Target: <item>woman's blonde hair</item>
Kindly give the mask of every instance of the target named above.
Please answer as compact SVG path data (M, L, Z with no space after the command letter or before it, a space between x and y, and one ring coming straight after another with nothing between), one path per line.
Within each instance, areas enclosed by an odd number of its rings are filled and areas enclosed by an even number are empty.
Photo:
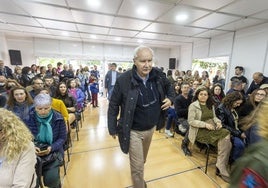
M29 147L29 143L33 140L33 137L26 125L20 120L21 119L11 112L3 108L0 108L0 115L1 113L0 120L0 156L4 157L9 162L16 158L17 157L24 151Z
M268 139L268 115L267 117L268 111L268 99L266 96L266 99L264 99L261 105L257 115L257 119L256 117L258 123L259 129L259 134L262 138L267 139Z

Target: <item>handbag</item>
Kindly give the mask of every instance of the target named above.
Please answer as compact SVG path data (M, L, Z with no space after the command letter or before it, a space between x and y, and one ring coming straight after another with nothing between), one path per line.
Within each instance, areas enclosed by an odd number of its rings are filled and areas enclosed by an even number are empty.
M58 159L58 156L56 152L52 152L47 155L43 156L38 156L41 158L41 162L43 166L45 166L57 160L55 159Z
M216 129L217 126L213 119L209 119L205 121L207 123L213 125Z
M49 154L42 156L37 156L39 159L42 166L45 166L57 160L59 161L59 163L60 167L63 163L63 159L60 153L58 152L50 152ZM41 149L41 150L45 150L49 145L47 144L36 142L35 141L35 146Z

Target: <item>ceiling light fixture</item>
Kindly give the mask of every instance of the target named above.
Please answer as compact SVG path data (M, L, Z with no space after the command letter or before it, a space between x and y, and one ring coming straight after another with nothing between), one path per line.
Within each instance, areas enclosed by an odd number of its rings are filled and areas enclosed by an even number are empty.
M139 7L136 12L137 12L138 15L146 15L148 11L147 8L143 7Z
M120 37L116 37L115 40L116 41L121 41L121 38Z
M182 22L182 21L186 21L188 19L188 15L186 14L179 14L176 16L176 20Z
M90 35L90 38L95 39L97 39L97 36L95 35Z
M139 43L143 43L143 40L142 39L138 39L137 43L138 42Z
M69 33L67 31L63 31L62 34L64 36L69 36Z
M93 8L99 8L101 5L100 0L89 0L87 1L89 6Z

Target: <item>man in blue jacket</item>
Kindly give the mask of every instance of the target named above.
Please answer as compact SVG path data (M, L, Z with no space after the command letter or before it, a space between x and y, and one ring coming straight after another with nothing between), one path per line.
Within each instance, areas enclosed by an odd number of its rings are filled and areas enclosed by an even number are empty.
M108 114L108 125L109 133L115 138L118 136L121 149L124 153L129 153L131 173L132 180L134 188L145 188L146 184L144 180L144 164L146 160L155 126L157 130L163 128L165 119L165 112L172 104L174 93L172 86L161 70L152 67L154 57L154 53L152 49L146 46L138 46L134 52L134 64L132 69L122 74L116 81L109 105ZM120 110L120 117L118 121L117 119Z

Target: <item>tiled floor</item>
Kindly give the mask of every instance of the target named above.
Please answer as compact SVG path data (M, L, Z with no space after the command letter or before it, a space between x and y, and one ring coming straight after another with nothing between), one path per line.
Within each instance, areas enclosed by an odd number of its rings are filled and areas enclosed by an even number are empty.
M128 156L122 153L118 145L118 140L115 140L108 134L106 117L107 107L107 102L105 98L100 98L100 107L96 108L88 107L84 113L85 119L79 133L80 140L76 142L74 132L71 136L74 138L72 150L71 159L67 166L67 175L62 178L63 188L118 188L131 187L131 181ZM164 133L156 131L154 135L145 167L145 179L149 188L172 188L176 187L187 188L195 187L202 188L227 187L228 185L215 175L215 163L216 161L215 154L210 155L208 174L204 173L203 168L205 164L205 156L204 152L200 152L196 147L192 147L193 157L186 157L180 149L180 145L182 137L179 135L175 135L175 138L166 138Z

